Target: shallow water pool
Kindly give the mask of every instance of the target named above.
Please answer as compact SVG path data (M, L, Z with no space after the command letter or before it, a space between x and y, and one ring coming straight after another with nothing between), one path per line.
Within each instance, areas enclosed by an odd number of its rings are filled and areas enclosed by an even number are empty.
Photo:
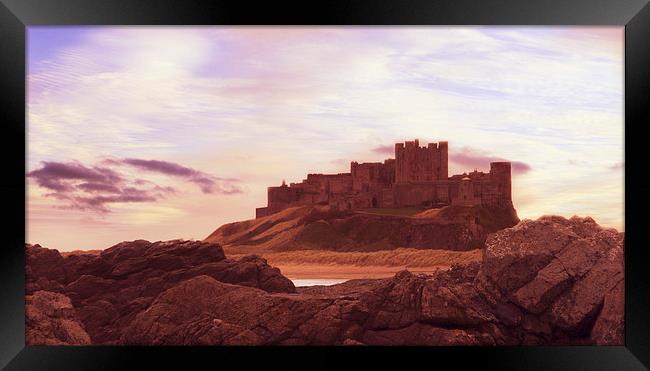
M292 281L296 287L313 286L318 285L322 285L327 286L336 284L344 282L350 279L292 279Z

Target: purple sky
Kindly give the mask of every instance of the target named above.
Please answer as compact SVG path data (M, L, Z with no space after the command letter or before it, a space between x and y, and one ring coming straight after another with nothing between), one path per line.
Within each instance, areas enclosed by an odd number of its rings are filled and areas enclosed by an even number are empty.
M615 27L191 27L29 27L28 32L28 241L59 249L100 248L128 239L203 238L221 224L254 217L254 207L265 206L267 186L300 181L310 172L349 172L349 161L379 161L392 156L393 143L419 138L421 142L448 140L451 173L488 169L491 160L504 159L514 161L513 198L520 217L533 219L544 214L589 215L605 225L623 229L623 28Z

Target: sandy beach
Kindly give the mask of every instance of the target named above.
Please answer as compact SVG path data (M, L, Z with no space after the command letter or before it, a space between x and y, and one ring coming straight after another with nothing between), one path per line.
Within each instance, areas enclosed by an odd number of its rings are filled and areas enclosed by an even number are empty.
M271 265L280 269L282 274L293 280L328 280L371 279L392 277L396 273L402 270L407 269L413 273L430 273L436 270L445 270L454 264L467 264L481 259L481 250L459 251L404 248L392 250L369 252L342 252L307 250L284 252L276 252L265 250L251 250L250 248L226 247L228 257L235 259L248 254L256 254L266 259Z
M407 269L413 273L430 273L438 269L448 269L449 266L415 267L399 266L367 266L343 265L306 264L271 264L281 270L282 274L291 279L365 279L386 278L394 276L394 274L402 270Z

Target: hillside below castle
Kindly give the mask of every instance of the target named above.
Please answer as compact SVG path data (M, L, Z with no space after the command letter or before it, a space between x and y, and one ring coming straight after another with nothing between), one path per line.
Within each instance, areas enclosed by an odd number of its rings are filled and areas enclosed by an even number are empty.
M489 208L482 206L447 206L437 209L370 209L366 211L340 210L324 205L291 207L271 215L250 220L225 224L214 231L204 241L243 251L250 250L256 253L304 250L316 250L344 252L358 251L365 252L403 248L452 250L461 251L483 247L488 234L517 224L519 220L513 208ZM391 213L411 211L412 215L402 215L382 214L383 210Z
M295 206L324 205L337 210L356 210L374 208L429 207L458 206L479 206L490 209L513 209L511 193L511 162L491 162L489 173L476 171L452 176L448 176L448 143L443 141L420 147L418 138L414 140L395 144L395 158L379 162L365 163L351 162L349 173L329 174L310 174L301 182L269 187L267 191L267 207L256 208L256 217L261 218Z

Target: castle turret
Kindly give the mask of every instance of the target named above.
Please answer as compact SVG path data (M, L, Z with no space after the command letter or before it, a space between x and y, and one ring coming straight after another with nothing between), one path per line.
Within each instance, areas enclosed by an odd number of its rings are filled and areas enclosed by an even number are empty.
M498 193L497 206L505 207L508 206L512 206L511 187L511 162L490 162L490 179L496 184Z
M445 180L449 178L448 171L448 141L440 141L439 144L440 167L439 175L439 179Z

